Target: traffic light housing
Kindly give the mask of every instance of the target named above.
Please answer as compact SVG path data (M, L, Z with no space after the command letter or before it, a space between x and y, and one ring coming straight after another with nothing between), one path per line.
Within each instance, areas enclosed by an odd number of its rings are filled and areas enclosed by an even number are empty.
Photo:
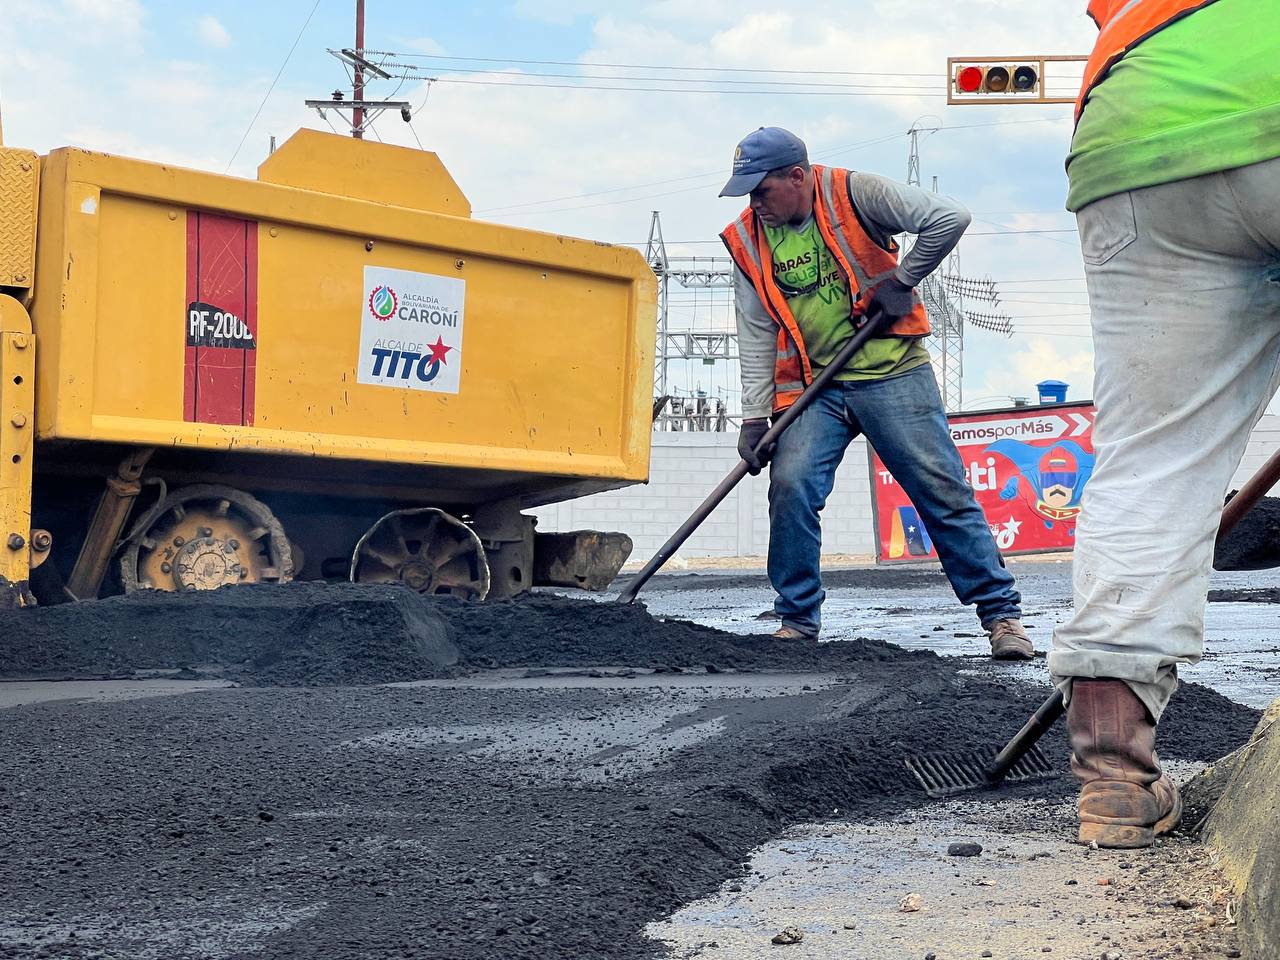
M1074 101L1072 97L1050 96L1046 93L1046 63L1062 61L1079 61L1085 58L1073 56L1040 56L1036 57L950 57L947 62L948 104L1021 102L1026 103L1061 103Z

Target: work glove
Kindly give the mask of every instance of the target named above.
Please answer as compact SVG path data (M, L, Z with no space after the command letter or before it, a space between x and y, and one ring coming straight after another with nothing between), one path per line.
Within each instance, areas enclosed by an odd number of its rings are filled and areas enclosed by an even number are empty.
M777 444L771 443L768 448L757 453L756 448L769 429L768 418L755 418L742 420L737 446L737 450L742 460L747 463L749 473L753 476L758 475L771 458Z
M866 306L866 316L874 316L879 311L883 311L890 323L910 313L914 305L913 288L899 281L896 276L892 276L875 288Z

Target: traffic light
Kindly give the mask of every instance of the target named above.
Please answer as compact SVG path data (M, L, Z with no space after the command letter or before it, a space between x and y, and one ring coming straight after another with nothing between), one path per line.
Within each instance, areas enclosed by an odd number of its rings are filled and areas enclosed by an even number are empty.
M1035 94L1040 82L1038 64L973 64L957 68L954 74L955 92L962 94L988 93L993 94Z
M948 104L1007 102L1040 103L1070 102L1075 98L1063 96L1061 91L1055 89L1055 95L1049 95L1046 88L1046 62L1056 65L1061 61L1077 61L1085 58L1073 56L1034 56L1028 57L947 58Z

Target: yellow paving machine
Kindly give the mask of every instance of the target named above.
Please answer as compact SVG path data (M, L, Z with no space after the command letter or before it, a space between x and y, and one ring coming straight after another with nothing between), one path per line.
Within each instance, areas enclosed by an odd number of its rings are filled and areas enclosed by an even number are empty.
M147 588L178 591L303 578L402 583L419 591L467 597L510 596L538 583L598 587L612 578L631 548L626 536L590 531L541 535L525 509L647 480L657 285L642 256L632 249L475 221L466 198L435 154L302 129L262 163L253 181L67 148L46 155L0 146L0 603L23 605Z

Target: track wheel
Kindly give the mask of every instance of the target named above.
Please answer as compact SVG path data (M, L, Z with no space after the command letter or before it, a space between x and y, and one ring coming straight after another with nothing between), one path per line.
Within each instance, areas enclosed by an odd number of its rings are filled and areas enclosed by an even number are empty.
M145 529L135 533L121 559L122 582L127 592L150 588L174 591L208 590L232 584L290 581L294 574L293 552L280 523L265 504L244 492L225 485L192 485L173 491L153 512Z
M393 511L380 518L360 539L353 554L349 579L361 583L400 583L426 595L450 595L466 599L483 599L489 591L490 574L482 543L470 527L442 510L434 508L414 508Z

